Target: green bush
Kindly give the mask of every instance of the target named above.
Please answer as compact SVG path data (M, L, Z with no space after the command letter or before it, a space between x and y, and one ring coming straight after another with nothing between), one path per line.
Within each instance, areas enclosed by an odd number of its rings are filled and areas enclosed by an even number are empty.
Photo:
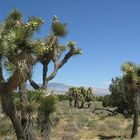
M60 95L56 95L59 101L68 100L69 100L69 99L68 95L64 94L58 94Z
M4 116L5 117L0 118L1 122L0 120L0 133L1 137L3 134L5 136L12 133L12 128L13 128L11 123L9 122L8 118Z
M105 95L103 98L102 104L103 103L102 105L105 107L109 107L112 106L112 99L110 95Z
M111 103L113 107L117 107L117 111L120 113L124 114L125 116L129 116L133 113L133 109L134 108L133 106L134 104L133 101L134 103L133 99L133 95L129 90L127 84L123 78L121 77L117 77L114 79L112 79L112 83L110 85L109 89L111 93L110 97L112 101L111 102Z
M52 123L53 126L56 126L58 123L61 117L58 113L55 112L51 114L50 119Z
M97 123L96 122L95 120L89 120L88 123L88 127L93 128L95 127Z

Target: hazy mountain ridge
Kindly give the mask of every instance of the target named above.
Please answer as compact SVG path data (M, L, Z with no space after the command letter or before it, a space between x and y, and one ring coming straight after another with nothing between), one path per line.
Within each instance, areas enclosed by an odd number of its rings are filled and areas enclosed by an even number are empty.
M59 94L63 94L67 92L70 87L72 87L72 86L61 83L53 82L54 83L49 83L48 86L49 91L50 90L54 90L55 93ZM109 90L107 89L101 88L97 88L93 87L94 94L97 96L103 96L107 94L109 94ZM32 90L33 88L29 85L31 84L27 84L27 88L28 90Z

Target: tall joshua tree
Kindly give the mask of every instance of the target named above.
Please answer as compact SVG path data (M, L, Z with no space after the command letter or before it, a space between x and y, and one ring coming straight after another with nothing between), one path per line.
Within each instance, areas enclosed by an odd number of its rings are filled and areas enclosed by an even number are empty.
M0 93L3 110L8 117L10 118L16 132L17 138L19 140L24 140L25 138L24 131L20 121L16 113L15 104L14 106L12 95L13 97L13 92L19 85L20 84L24 82L28 79L32 69L32 65L34 64L33 53L36 47L36 46L31 40L33 35L38 29L42 23L42 19L35 17L31 17L27 23L22 22L22 15L19 11L15 10L13 10L4 21L0 28ZM7 71L9 74L9 76L6 80L3 75L3 71Z
M138 131L138 126L139 110L139 104L140 88L140 68L138 67L134 64L130 62L126 62L122 67L123 75L123 77L129 89L132 93L134 98L134 114L133 127L131 137L133 138L137 135Z
M58 71L69 59L75 55L81 54L81 49L77 48L75 42L70 41L67 45L61 45L59 42L60 38L64 37L67 35L67 31L66 24L61 23L56 16L54 16L51 27L51 31L49 35L46 38L44 42L43 42L40 40L36 40L36 43L44 45L47 49L44 49L43 53L38 53L37 56L37 62L40 62L43 66L42 76L43 84L42 82L42 87L47 86L49 81L53 79L56 75ZM30 81L29 79L30 83L33 87L34 89L38 89L40 88L38 84L34 82L31 78ZM50 75L48 75L48 70L49 64L52 62L54 66L54 68ZM63 53L66 51L68 53ZM60 58L63 56L64 56L62 59ZM49 52L48 50L49 48Z

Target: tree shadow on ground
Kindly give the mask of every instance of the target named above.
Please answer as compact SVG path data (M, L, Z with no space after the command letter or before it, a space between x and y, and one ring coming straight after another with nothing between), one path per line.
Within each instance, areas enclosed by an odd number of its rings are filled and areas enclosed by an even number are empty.
M99 134L98 136L100 140L111 140L117 138L121 138L121 136L112 135L110 136L103 134Z

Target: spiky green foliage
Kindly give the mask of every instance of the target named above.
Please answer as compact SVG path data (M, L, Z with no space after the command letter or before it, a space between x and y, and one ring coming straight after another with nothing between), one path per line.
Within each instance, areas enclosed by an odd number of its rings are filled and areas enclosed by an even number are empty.
M5 30L6 33L9 29L14 28L20 24L21 24L22 20L22 16L23 17L21 12L19 10L15 9L7 16L7 18L5 20L3 25L1 26L3 27L7 30Z
M56 98L54 96L50 95L51 96L47 96L43 98L42 99L39 106L39 112L45 114L43 115L48 116L53 112L54 112L56 107L55 106L56 102Z
M43 22L43 20L37 17L33 17L28 19L30 20L26 23L25 24L22 20L22 14L17 10L13 10L5 20L2 25L1 27L0 38L0 42L2 58L4 60L2 60L6 70L10 72L13 76L15 72L19 75L17 77L21 76L20 77L19 79L23 80L27 79L28 75L31 70L31 67L34 62L33 54L35 47L33 40L32 42L32 37L34 34L40 27Z
M67 32L68 32L66 26L66 24L64 23L59 22L59 20L57 16L54 16L51 29L52 29L52 33L57 36L62 37L66 36Z

